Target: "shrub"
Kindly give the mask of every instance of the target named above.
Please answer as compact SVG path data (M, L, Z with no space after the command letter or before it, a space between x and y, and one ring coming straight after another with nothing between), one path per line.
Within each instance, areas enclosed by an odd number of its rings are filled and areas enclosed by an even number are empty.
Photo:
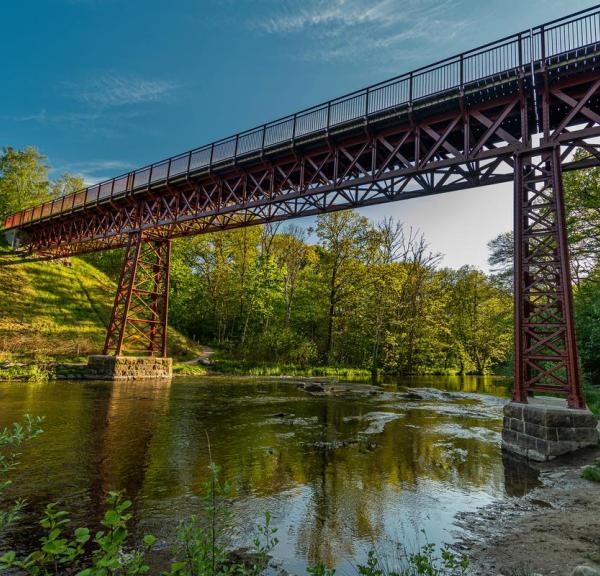
M596 482L600 482L600 462L596 462L595 464L584 467L581 474L582 478L590 480Z

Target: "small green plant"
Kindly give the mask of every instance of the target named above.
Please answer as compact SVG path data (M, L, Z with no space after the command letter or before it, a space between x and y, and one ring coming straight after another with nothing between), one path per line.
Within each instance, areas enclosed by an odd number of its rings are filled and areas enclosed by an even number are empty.
M358 571L361 576L463 576L467 573L469 562L466 556L456 554L446 545L440 548L439 555L434 544L426 543L420 547L416 553L406 553L400 547L400 553L395 560L395 565L382 561L372 549L369 553L366 564L357 566Z
M307 568L307 571L310 576L334 576L336 571L335 569L329 568L322 563L319 563L315 565ZM359 569L360 571L360 566Z
M19 464L20 453L18 451L21 446L33 439L42 433L41 423L43 422L43 418L25 414L23 422L15 422L11 428L6 427L0 431L0 498L4 492L13 482L8 478L9 474L15 470ZM25 501L19 500L10 505L7 509L0 509L0 534L18 519L22 510L25 505Z
M145 536L141 546L130 550L125 549L128 536L127 523L131 518L131 514L127 511L131 506L131 501L123 499L121 492L110 492L107 501L109 507L104 516L102 523L104 529L97 532L92 540L89 528L76 528L70 536L65 533L70 526L70 519L66 511L58 510L55 503L48 505L40 523L45 532L40 540L38 549L23 559L19 559L14 551L7 552L0 556L0 570L16 569L21 570L32 576L57 576L63 574L75 574L79 576L136 576L148 573L150 569L144 559L156 540L153 536ZM84 554L88 545L91 552L89 559L85 560Z
M269 554L277 544L276 528L272 527L270 514L266 512L264 524L257 526L257 534L253 541L251 560L247 562L232 562L226 531L232 520L231 501L231 485L220 481L220 468L212 462L209 466L210 478L204 485L204 503L205 517L201 519L197 516L181 524L177 534L177 542L173 550L175 560L168 571L164 572L162 576L227 576L231 575L248 576L257 576L265 570L268 564Z
M45 368L41 367L37 365L31 365L30 370L27 380L30 383L39 384L47 382L55 377L54 376L53 372Z
M596 482L600 482L600 461L593 464L584 467L581 474L582 478L590 480Z

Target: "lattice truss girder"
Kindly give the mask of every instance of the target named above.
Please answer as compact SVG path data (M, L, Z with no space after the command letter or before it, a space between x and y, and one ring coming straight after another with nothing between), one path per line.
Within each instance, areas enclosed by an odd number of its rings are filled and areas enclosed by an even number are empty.
M380 202L506 181L512 178L512 154L520 142L520 137L512 135L519 120L520 97L514 96L471 110L458 110L430 120L399 125L377 133L368 130L347 140L331 140L326 147L301 154L297 152L275 161L265 161L252 168L235 167L218 174L214 173L197 179L171 183L164 188L144 194L143 198L123 204L98 207L93 211L31 230L31 246L35 252L47 252L68 246L72 252L89 250L84 244L94 243L99 247L125 244L124 236L131 231L159 226L171 227L174 234L183 234L186 221L194 219L231 221L231 212L251 213L256 221L262 221L268 211L276 219L284 211L288 218L318 212L345 201L347 207L376 203L375 194ZM191 233L196 233L197 227L191 226Z
M411 116L410 121L376 132L366 126L363 134L329 139L327 146L304 152L296 151L287 155L246 166L234 166L195 178L172 182L150 190L124 203L98 207L81 215L33 227L30 232L30 245L34 252L68 254L124 245L128 232L159 227L160 235L172 237L211 230L312 214L339 207L354 207L512 180L514 154L530 147L529 131L532 120L532 99L518 93L475 107L458 106L456 110L427 120ZM573 169L586 163L572 164L570 154L577 145L589 151L588 165L597 164L600 160L595 138L600 135L599 79L591 76L548 87L541 97L537 116L544 121L544 139L562 144L564 169Z
M169 284L170 240L143 233L136 232L130 234L127 242L122 270L118 286L104 349L104 354L166 356L168 298Z

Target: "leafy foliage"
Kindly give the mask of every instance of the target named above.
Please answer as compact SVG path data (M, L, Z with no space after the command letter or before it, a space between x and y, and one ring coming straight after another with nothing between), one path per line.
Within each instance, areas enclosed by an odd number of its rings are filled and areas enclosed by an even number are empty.
M3 147L0 156L0 221L10 214L43 202L51 198L51 194L48 179L48 167L46 163L46 157L42 155L33 147L28 147L23 150L18 150L11 147Z
M415 553L406 553L400 547L400 555L391 563L378 557L373 549L369 552L366 564L357 566L358 571L361 576L463 576L467 573L469 562L466 556L456 554L446 545L440 548L439 554L434 544L426 543Z
M110 492L107 499L109 507L105 513L102 522L103 529L96 532L93 538L88 528L77 528L67 533L71 521L66 511L57 509L57 503L48 504L40 523L45 532L40 539L38 549L23 559L19 559L14 551L9 551L0 556L0 570L19 569L33 576L49 576L74 573L78 576L136 576L148 573L150 569L145 560L146 555L157 540L152 536L144 536L142 545L130 550L126 550L126 542L129 535L127 525L132 516L129 510L132 504L130 500L125 500L120 492ZM89 552L86 555L86 545Z
M20 454L18 451L21 446L35 438L42 433L41 425L44 419L40 417L36 417L26 414L23 422L15 422L11 428L5 428L0 431L0 499L2 494L12 483L8 476L18 467ZM24 501L20 500L12 504L6 509L0 508L0 534L18 519L22 510L25 505Z
M575 293L575 304L576 322L579 351L582 365L591 382L600 382L600 267L597 267L587 279L580 284Z
M506 289L492 285L482 273L472 270L457 272L437 268L441 256L431 252L423 236L390 218L375 225L352 211L320 215L312 232L319 242L315 245L307 243L304 233L296 228L256 227L204 235L175 242L172 264L171 320L190 337L219 345L233 360L255 365L270 363L307 367L317 364L367 370L372 373L489 372L495 364L505 360L510 343L510 325L504 321L510 314L510 298ZM453 318L461 317L467 330L467 306L474 326L478 325L477 344L466 342ZM463 289L469 282L457 280L463 276L477 282L477 290Z

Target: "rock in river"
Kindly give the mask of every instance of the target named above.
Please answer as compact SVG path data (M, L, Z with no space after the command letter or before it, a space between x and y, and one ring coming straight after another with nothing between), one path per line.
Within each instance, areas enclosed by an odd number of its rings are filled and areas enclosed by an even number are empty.
M580 565L575 568L571 574L571 576L600 576L600 571L585 565Z

